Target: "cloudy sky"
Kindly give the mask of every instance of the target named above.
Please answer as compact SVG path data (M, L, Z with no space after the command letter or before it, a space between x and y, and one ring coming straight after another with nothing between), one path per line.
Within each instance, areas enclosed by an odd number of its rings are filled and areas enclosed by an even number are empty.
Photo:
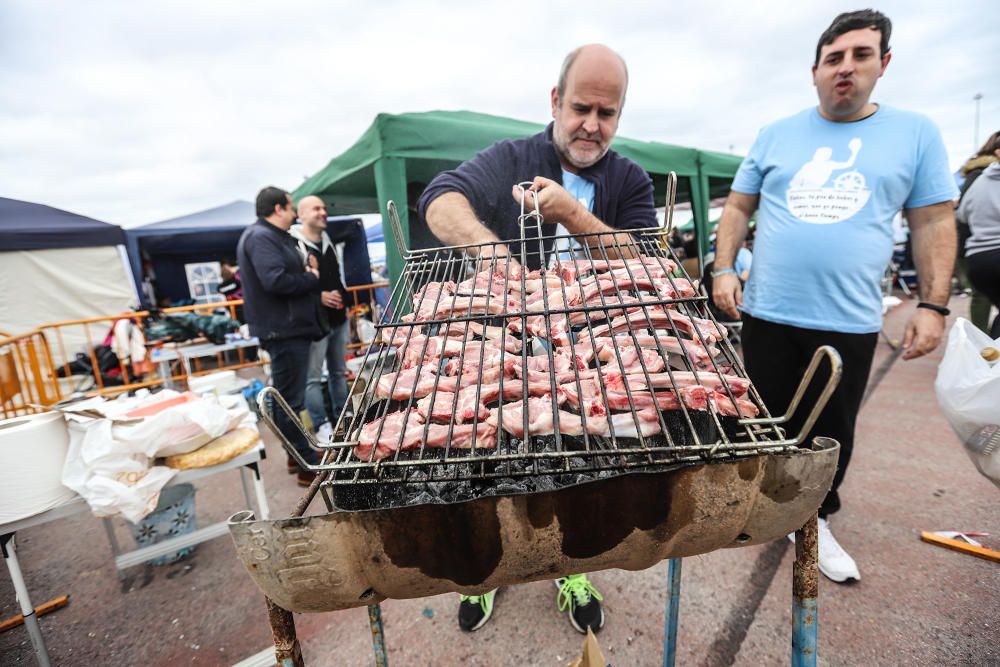
M41 202L128 226L188 213L239 199L251 200L265 183L292 189L359 138L377 113L464 109L541 122L549 120L548 94L565 53L582 42L606 42L626 57L632 75L620 135L745 154L762 124L816 103L809 73L816 40L836 13L860 7L846 2L592 2L585 0L543 3L433 2L307 2L221 1L181 2L63 2L0 0L0 196ZM940 126L955 169L974 151L975 93L982 93L978 142L1000 126L1000 41L996 35L1000 8L994 0L959 0L952 2L882 2L878 7L894 20L893 61L872 97L875 101L924 112Z

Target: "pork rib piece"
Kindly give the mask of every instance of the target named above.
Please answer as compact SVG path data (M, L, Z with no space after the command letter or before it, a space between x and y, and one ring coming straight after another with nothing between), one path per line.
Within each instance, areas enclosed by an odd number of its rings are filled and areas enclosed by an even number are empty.
M464 339L468 337L467 332L474 336L478 336L485 340L492 341L498 344L503 340L504 347L508 352L519 353L522 345L520 339L512 335L510 331L505 331L503 327L488 325L473 321L466 322L455 322L449 323L445 330L447 337Z
M436 382L438 391L456 391L458 381L457 377L441 376L437 375L429 368L425 366L408 368L395 373L383 374L378 380L376 386L376 397L383 399L390 398L394 400L407 400L412 397L421 398L431 393L434 389Z
M404 346L412 336L421 334L423 327L420 325L406 325L394 326L390 325L382 328L377 339L381 344L389 346L400 347Z
M374 420L363 427L361 431L358 444L352 451L357 458L366 461L383 459L391 455L399 448L407 449L418 445L422 437L423 422L416 410L409 409L403 411L395 412Z
M444 300L439 304L432 317L422 317L418 316L418 320L435 319L444 319L450 317L460 317L474 315L499 315L509 311L516 313L519 303L509 297L479 296L457 296Z
M602 260L604 259L582 259L563 261L557 264L556 268L566 283L574 282L581 276L594 272L622 271L628 269L636 276L641 272L665 274L672 273L676 268L676 264L669 258L642 255L636 258Z
M628 372L642 371L644 363L646 373L657 373L663 371L666 365L664 359L656 349L651 349L631 347L627 347L623 349L619 348L618 355L610 348L607 361L601 369L612 370L624 368ZM619 367L618 358L619 354L621 359L621 367Z
M711 359L719 353L717 348L703 345L700 340L682 340L672 336L661 334L655 336L641 333L631 334L621 334L613 337L601 337L594 339L598 347L598 359L604 362L615 359L613 345L617 345L621 349L633 347L637 344L642 348L652 350L658 350L662 348L664 352L686 356L694 362L696 368L712 368ZM589 346L589 342L577 344Z
M555 431L555 420L552 401L550 395L539 397L531 397L527 399L528 415L527 435L531 436L542 435L552 435ZM502 419L495 417L490 418L501 422L503 430L518 438L525 438L524 417L524 401L518 401L501 406L499 411L502 415ZM564 434L578 436L584 434L581 416L558 409L559 431Z
M433 421L450 423L453 417L456 424L475 420L484 421L489 417L490 412L482 402L475 402L475 392L459 391L457 405L456 404L456 393L440 391L418 400L417 410L424 421Z
M429 282L414 293L413 302L415 317L416 321L429 320L440 304L450 300L455 293L455 283L451 281L444 282Z
M630 390L655 389L668 389L678 387L692 386L700 384L710 390L715 391L725 392L727 384L734 396L739 397L745 394L750 387L750 383L748 379L732 375L720 375L706 371L699 371L696 378L694 372L682 371L672 371L673 380L670 373L650 373L648 382L644 373L630 373L623 375L619 370L608 370L601 373L606 387L613 389L623 389L627 381Z
M582 399L575 383L567 383L560 386L559 390L570 404L577 408L592 409L592 405L603 405L605 401L610 410L631 410L633 406L637 409L655 408L662 411L679 410L682 400L686 408L703 411L707 409L709 392L703 386L697 385L680 388L679 395L672 391L651 392L644 390L632 390L631 397L622 389L606 389L605 395L601 394L599 388L591 384L581 383Z
M759 413L757 406L750 400L737 396L735 400L735 405L728 395L723 392L717 391L713 391L709 393L709 399L716 410L720 415L746 418L751 417L756 417Z
M421 447L442 449L448 447L455 449L468 449L472 447L474 433L476 438L475 447L480 448L496 448L497 430L495 424L490 423L492 413L483 421L473 424L446 425L421 423L419 414L413 409L390 414L375 420L363 427L359 439L359 443L353 450L354 456L365 461L373 460L378 461L392 455L397 451L407 451L417 449Z
M598 337L629 330L656 329L676 328L680 332L687 334L693 338L697 338L697 330L708 344L712 344L728 336L726 329L718 326L710 320L694 317L689 318L681 313L672 311L668 312L661 306L652 306L647 308L616 317L610 323L594 327L592 335ZM591 335L589 331L585 331L581 333L584 338Z
M477 392L482 403L489 405L498 401L501 397L501 391L500 382L468 386L460 390L467 400L475 401ZM505 379L502 388L504 401L523 399L525 392L523 379ZM542 380L529 379L527 383L527 396L545 396L552 392L552 385L548 379ZM565 400L565 397L560 396L559 400ZM557 382L556 387L560 386Z
M469 296L483 296L490 294L497 296L505 295L508 291L510 282L503 273L496 273L488 271L481 271L471 278L457 284L455 288L455 293L460 295Z

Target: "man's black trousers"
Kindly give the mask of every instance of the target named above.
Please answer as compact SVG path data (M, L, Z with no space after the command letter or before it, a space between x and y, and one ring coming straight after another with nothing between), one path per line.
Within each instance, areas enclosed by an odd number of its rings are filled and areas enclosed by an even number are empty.
M966 256L969 280L976 289L987 297L996 308L1000 309L1000 249L993 249L979 252ZM989 332L991 338L1000 337L1000 313L994 319Z
M308 371L311 340L307 338L292 338L266 342L261 344L271 357L271 380L274 387L284 398L297 416L304 408L304 398ZM309 446L305 437L278 406L272 405L276 425L295 448L309 464L318 464L319 454Z
M838 351L843 361L843 378L805 441L810 442L813 437L824 436L836 439L840 444L838 467L832 487L818 511L822 518L840 509L838 489L844 478L853 450L855 425L870 371L878 334L851 334L801 328L762 320L743 313L742 342L746 369L769 411L775 416L783 415L816 349L823 345L830 345ZM790 438L796 436L829 376L829 364L823 361L795 416L785 427Z

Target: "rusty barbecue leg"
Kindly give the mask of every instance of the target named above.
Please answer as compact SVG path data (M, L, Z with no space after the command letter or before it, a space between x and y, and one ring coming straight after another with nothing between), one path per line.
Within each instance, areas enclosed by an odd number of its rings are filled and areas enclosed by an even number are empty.
M299 643L297 637L292 613L275 604L269 598L265 598L274 642L276 662L279 667L305 667Z
M815 513L795 534L795 543L796 559L793 565L793 603L792 658L791 663L793 667L815 667L817 660L818 611L818 526L817 516Z
M367 606L372 638L374 655L376 667L388 667L388 662L384 637L384 631L380 606L377 604Z

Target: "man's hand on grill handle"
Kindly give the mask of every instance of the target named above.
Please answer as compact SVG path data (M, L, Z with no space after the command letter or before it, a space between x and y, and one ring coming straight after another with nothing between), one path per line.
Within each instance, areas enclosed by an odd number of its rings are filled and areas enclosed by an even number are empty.
M724 273L713 278L713 301L717 308L733 318L741 318L737 306L743 306L742 293L742 287L739 279L735 273Z
M928 309L918 308L910 319L906 326L903 343L904 352L902 356L904 360L914 359L925 355L931 352L938 346L944 335L946 320L944 315Z
M636 255L633 249L634 241L630 234L616 231L600 220L556 181L536 175L527 191L537 193L538 208L546 223L561 223L571 234L614 234L613 239L606 236L595 236L580 241L587 242L596 252L605 253L612 258L630 258ZM534 211L535 199L530 195L525 195L525 211ZM522 189L516 184L512 189L512 195L515 201L520 202L522 198Z

